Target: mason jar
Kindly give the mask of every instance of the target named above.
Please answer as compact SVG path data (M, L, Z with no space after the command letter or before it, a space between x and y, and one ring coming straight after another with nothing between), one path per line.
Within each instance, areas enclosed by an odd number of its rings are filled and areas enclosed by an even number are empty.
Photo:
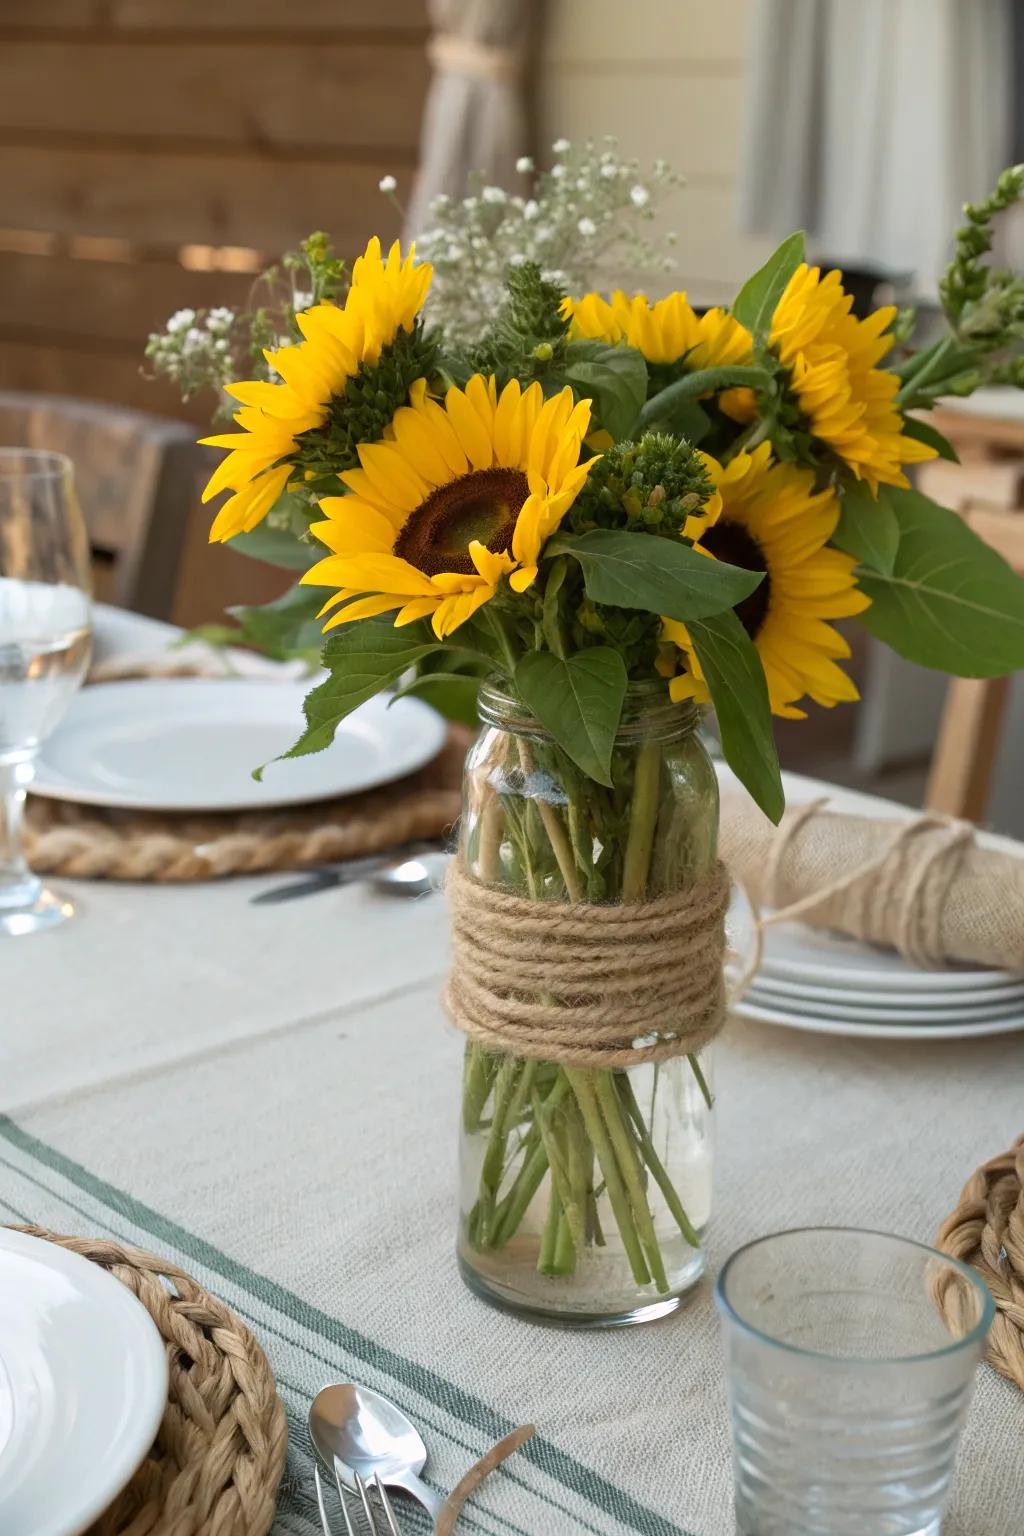
M627 1324L663 1316L678 1308L703 1274L712 1182L712 1048L628 1067L576 1066L519 1057L472 1038L466 1044L461 1116L459 1262L466 1284L487 1302L516 1313L576 1326ZM480 691L481 733L467 756L458 860L472 879L537 903L634 903L685 890L715 869L719 792L714 768L698 733L698 712L691 703L672 704L663 681L629 686L611 758L610 786L589 779L511 693L491 682Z

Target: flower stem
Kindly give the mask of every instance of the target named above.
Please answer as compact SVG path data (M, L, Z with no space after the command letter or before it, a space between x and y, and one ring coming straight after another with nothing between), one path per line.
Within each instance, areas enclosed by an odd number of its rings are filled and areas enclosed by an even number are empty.
M689 1219L667 1172L659 1158L627 1074L616 1074L616 1085L621 1100L634 1126L644 1159L687 1243L696 1248L700 1247L699 1235Z
M495 1214L489 1246L500 1248L508 1241L518 1228L548 1169L547 1153L537 1127L537 1139L524 1159L512 1187L501 1202ZM560 1071L544 1103L545 1110L553 1110L562 1102L569 1090L569 1084L564 1073Z
M643 1168L614 1087L613 1073L602 1070L596 1077L596 1095L632 1209L634 1222L656 1289L665 1294L669 1287L644 1183Z
M708 1084L698 1056L694 1053L689 1053L687 1059L701 1092L708 1109L713 1107L713 1095Z
M605 1180L608 1194L634 1279L640 1285L649 1284L651 1279L630 1205L630 1201L615 1152L599 1108L598 1095L600 1080L605 1075L601 1070L566 1068L565 1073L580 1109L589 1139L594 1149Z
M661 767L661 745L657 742L646 742L637 753L632 800L623 869L621 894L622 902L642 901L646 893L655 828L657 820Z

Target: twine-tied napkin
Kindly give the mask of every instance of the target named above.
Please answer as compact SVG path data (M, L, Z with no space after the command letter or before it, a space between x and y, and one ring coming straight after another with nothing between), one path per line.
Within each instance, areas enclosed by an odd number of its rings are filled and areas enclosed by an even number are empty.
M828 800L816 800L790 808L776 829L747 797L731 794L723 797L720 851L729 868L770 922L795 919L897 950L915 964L926 967L961 961L1024 973L1024 857L980 847L971 824L929 814L897 820L859 816L829 810Z

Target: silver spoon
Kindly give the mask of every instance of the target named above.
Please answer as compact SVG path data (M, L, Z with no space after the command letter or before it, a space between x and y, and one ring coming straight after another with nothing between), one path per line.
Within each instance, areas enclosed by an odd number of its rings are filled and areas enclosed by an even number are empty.
M367 879L367 883L382 894L406 898L423 896L442 888L449 855L440 852L428 853L420 856L390 863L374 871Z
M421 1437L407 1417L391 1402L371 1390L349 1384L332 1384L320 1390L311 1404L308 1419L310 1435L317 1452L329 1468L336 1471L348 1488L355 1488L357 1473L367 1484L377 1475L384 1486L403 1490L421 1504L433 1521L443 1508L444 1499L421 1479L428 1454Z

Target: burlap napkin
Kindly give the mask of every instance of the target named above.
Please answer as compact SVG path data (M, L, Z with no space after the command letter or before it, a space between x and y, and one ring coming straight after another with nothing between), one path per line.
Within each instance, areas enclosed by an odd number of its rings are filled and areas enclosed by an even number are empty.
M929 815L899 821L868 818L830 811L826 800L791 807L776 830L746 796L736 793L723 796L720 855L760 908L893 948L921 966L966 962L1024 972L1024 844L1020 856L979 848L971 825Z

